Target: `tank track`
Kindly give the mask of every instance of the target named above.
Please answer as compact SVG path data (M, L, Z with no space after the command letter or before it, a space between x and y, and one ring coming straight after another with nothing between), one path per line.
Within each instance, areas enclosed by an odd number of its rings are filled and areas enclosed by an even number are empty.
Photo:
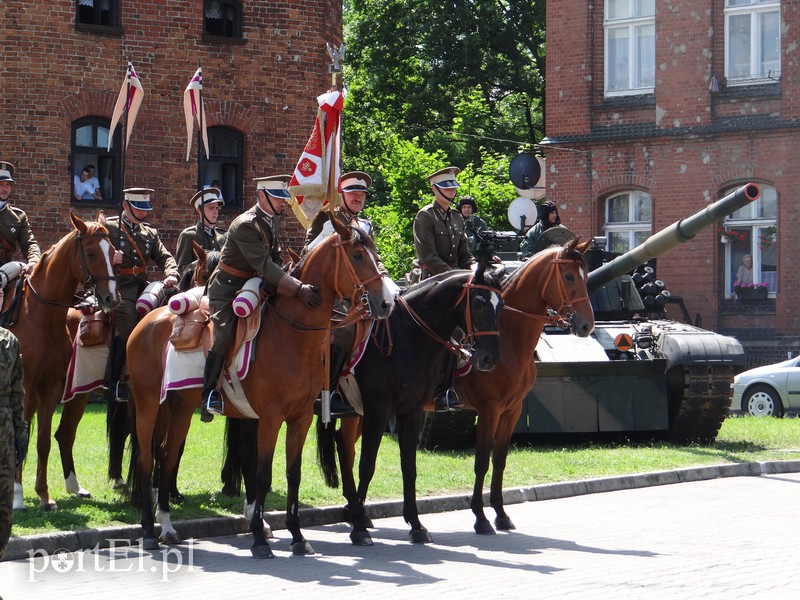
M425 411L423 423L420 431L418 448L428 450L450 450L474 447L475 441L475 421L477 413L469 410L461 410L449 412L439 412Z
M731 385L734 375L734 367L725 365L699 364L674 367L683 370L683 388L679 406L676 413L670 410L674 417L670 419L670 427L667 438L670 442L683 444L692 443L707 445L714 443L720 428L729 411L731 395ZM670 403L674 401L671 396Z

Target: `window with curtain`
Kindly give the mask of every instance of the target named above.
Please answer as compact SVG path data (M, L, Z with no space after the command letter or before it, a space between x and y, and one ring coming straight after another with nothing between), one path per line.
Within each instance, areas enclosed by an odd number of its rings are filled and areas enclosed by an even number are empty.
M605 200L605 218L604 229L607 240L607 251L620 254L626 252L645 241L651 235L652 221L652 199L649 194L639 191L629 191L616 194Z
M110 119L102 117L84 117L73 122L71 132L71 167L70 180L71 202L77 204L89 203L106 205L119 203L120 193L121 162L119 149L120 133L118 129L113 139L110 150L107 151Z
M104 27L118 27L119 23L118 11L119 13L118 0L77 0L76 5L76 25L92 25Z
M757 83L767 83L780 78L780 44L781 40L780 17L780 0L725 0L725 74L728 85L741 85Z
M234 0L204 0L204 34L212 36L232 38L242 38L242 5L238 2Z
M604 62L605 72L605 92L607 96L633 94L652 93L655 83L655 0L605 0L605 16L604 20L605 50Z
M210 158L206 160L205 155L201 158L198 178L200 189L212 186L221 190L225 205L224 209L241 209L243 205L243 188L242 179L243 175L244 139L243 135L232 129L222 126L208 127L208 134Z

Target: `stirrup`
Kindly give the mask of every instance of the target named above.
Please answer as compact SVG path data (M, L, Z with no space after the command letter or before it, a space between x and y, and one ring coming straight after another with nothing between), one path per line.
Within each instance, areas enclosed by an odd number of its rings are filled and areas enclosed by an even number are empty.
M218 390L212 390L208 395L204 403L205 410L211 415L224 415L224 402Z
M435 399L435 407L436 411L441 412L460 410L463 406L463 404L460 400L455 390L449 387L445 392L439 394Z
M123 403L128 402L131 398L131 394L129 386L123 381L118 381L115 387L115 398L117 402L121 402Z
M330 409L331 415L346 415L354 413L355 409L346 401L340 391L338 389L330 391Z

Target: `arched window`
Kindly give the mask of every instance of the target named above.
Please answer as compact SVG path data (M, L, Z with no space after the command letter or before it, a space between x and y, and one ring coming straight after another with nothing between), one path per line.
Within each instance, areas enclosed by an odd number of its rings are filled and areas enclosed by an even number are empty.
M242 38L242 7L240 3L235 0L204 0L204 27L203 31L205 35L220 37L235 38Z
M770 297L777 293L777 192L773 187L762 185L760 198L728 216L724 221L719 241L724 244L724 275L725 287L724 294L727 299L736 297L736 283L748 287L767 287ZM744 264L747 256L752 264L750 268Z
M114 136L110 151L107 150L110 119L102 117L86 117L73 121L71 133L71 167L70 178L71 202L76 204L89 203L107 205L119 203L121 187L120 176L121 163L119 149L120 134L118 129Z
M232 129L222 126L208 127L208 134L210 158L206 160L204 155L199 166L198 180L200 189L211 186L217 187L221 190L225 205L225 209L241 209L243 205L243 188L242 181L243 173L244 139L243 135Z
M616 194L606 199L605 204L605 219L604 228L608 241L606 250L615 253L624 253L643 242L651 235L652 209L652 199L649 194L639 191L630 191Z

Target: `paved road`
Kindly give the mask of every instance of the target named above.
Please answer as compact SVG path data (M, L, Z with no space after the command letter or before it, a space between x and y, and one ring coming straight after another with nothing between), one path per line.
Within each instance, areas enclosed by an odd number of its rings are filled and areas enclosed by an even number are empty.
M797 580L800 532L796 511L800 497L800 473L781 473L747 477L734 477L591 494L511 505L508 510L518 529L493 536L476 536L472 531L473 515L465 509L422 516L435 541L429 545L411 545L407 540L407 527L399 516L376 520L372 548L353 547L348 540L349 527L339 524L310 527L303 531L317 552L314 556L292 557L288 550L289 535L280 529L271 544L277 558L260 562L249 557L250 536L244 535L209 538L153 553L141 552L136 548L64 553L58 561L49 557L0 563L0 593L5 600L83 598L88 599L133 598L207 599L253 597L352 598L354 594L397 600L407 598L583 598L787 598L800 598L800 584Z

